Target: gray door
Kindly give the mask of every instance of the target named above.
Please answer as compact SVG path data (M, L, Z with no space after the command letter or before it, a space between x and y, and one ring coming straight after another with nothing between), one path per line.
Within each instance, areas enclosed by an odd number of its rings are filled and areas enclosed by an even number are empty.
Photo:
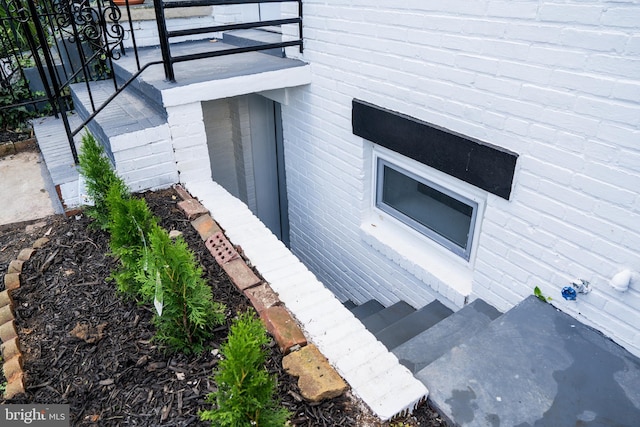
M235 98L208 102L203 104L212 172L212 178L232 194L247 204L250 209L275 235L287 245L289 244L289 234L281 120L280 105L259 95L249 95Z

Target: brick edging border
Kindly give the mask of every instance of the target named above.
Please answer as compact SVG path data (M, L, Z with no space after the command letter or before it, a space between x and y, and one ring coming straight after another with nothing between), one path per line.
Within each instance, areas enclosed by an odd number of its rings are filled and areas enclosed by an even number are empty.
M17 395L25 392L23 364L23 359L16 327L15 325L14 304L12 296L12 292L21 286L21 273L24 262L28 261L36 250L48 242L48 238L44 237L36 240L32 246L22 249L19 253L16 259L11 261L4 276L5 291L0 292L0 333L1 347L3 362L3 373L7 383L5 390L3 395L4 399L10 399Z
M307 346L308 341L298 323L275 292L263 278L259 277L249 265L250 261L243 256L241 248L233 245L227 238L220 226L212 217L206 208L179 184L173 187L183 201L176 203L205 243L206 247L240 292L248 298L260 317L267 330L273 337L284 355L283 366L287 372L299 378L298 382L302 396L313 402L341 395L348 387L346 383L312 343ZM301 357L308 361L301 369L293 359L294 353L305 354ZM331 378L331 382L327 383L327 378ZM302 349L306 351L297 352Z

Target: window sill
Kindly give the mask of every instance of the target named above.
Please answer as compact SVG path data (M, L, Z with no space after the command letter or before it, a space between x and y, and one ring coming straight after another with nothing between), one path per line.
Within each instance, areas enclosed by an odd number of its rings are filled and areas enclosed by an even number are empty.
M462 306L466 297L471 294L473 273L470 263L444 249L402 225L396 224L394 220L374 212L362 223L360 233L363 240L372 247L428 285L435 291L444 296L457 305Z

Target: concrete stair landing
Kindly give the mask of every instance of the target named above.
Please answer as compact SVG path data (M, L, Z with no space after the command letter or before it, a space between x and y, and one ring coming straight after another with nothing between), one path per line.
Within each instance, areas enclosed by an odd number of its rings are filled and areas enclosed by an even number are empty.
M640 426L640 360L601 334L532 296L503 315L482 300L476 300L454 314L436 301L373 333L430 391L429 400L452 426L515 426L519 427L608 426ZM372 307L376 309L369 317L388 309L378 309L378 302L369 302L350 310L370 313ZM412 337L399 344L404 338L393 338L400 333ZM414 317L422 311L419 321Z

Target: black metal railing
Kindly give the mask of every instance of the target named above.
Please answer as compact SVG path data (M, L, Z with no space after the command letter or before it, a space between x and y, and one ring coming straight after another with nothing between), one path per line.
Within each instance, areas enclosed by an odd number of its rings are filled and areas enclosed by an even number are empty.
M265 50L294 46L298 46L301 53L303 49L302 0L195 0L161 1L155 0L155 6L161 47L166 78L170 81L175 81L174 64L187 61ZM166 28L165 9L186 8L193 7L250 4L275 3L293 3L297 3L297 16L293 18L250 22L225 25L220 25L171 31ZM172 56L170 39L184 36L229 31L233 30L257 28L269 26L281 26L289 24L298 24L298 38L293 40L271 43L257 44L249 46L191 54Z
M174 64L182 62L277 48L296 46L302 51L302 0L208 0L176 1L153 0L162 58L141 65L132 13L133 9L128 3L119 7L111 0L0 0L0 113L3 119L10 116L7 111L25 110L25 115L51 111L55 115L62 118L74 158L77 163L77 155L73 139L83 128L144 71L152 65L164 64L166 80L176 82ZM168 30L165 16L165 9L269 3L288 3L297 2L297 16L289 18L176 30ZM298 25L298 37L292 40L202 52L196 54L172 55L171 39L193 35L290 24ZM89 96L90 114L77 129L71 129L66 113L73 108L69 88L72 83L81 83L85 85ZM124 55L134 55L136 68L125 82L118 81L113 64ZM98 106L91 91L92 81L112 80L114 92ZM130 47L124 48L124 40L128 35ZM33 69L27 68L27 63L33 64ZM127 18L122 20L124 9ZM33 84L36 79L41 86Z

